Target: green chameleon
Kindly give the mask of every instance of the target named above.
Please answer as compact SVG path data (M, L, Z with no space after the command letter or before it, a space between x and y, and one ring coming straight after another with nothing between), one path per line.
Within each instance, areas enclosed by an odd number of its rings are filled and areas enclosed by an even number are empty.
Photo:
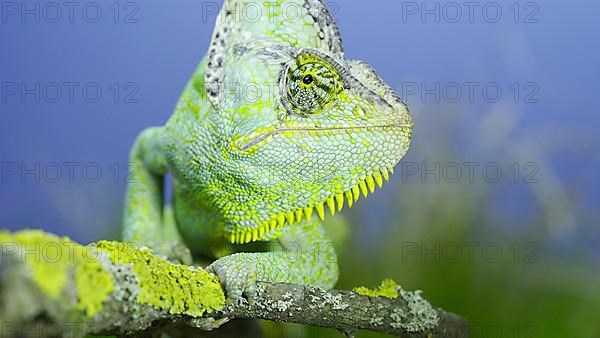
M189 82L173 114L165 126L146 129L138 136L129 158L136 168L135 183L128 183L124 216L124 240L149 247L165 254L178 245L187 247L195 257L211 255L217 259L206 269L217 274L230 298L252 297L256 292L256 281L285 282L332 288L338 277L337 258L325 231L324 224L326 208L332 215L357 201L361 193L365 196L385 181L409 148L413 125L406 106L387 84L364 62L346 59L336 23L322 0L226 0L218 18L209 50ZM174 193L172 209L163 202L163 178L168 172L173 175ZM268 242L269 252L245 252L257 247L249 242Z

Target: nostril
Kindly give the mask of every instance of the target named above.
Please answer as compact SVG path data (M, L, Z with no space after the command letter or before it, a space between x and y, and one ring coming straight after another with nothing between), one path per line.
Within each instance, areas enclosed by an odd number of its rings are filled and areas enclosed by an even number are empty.
M363 106L359 106L354 109L355 116L360 117L358 118L363 118L367 117L367 113Z

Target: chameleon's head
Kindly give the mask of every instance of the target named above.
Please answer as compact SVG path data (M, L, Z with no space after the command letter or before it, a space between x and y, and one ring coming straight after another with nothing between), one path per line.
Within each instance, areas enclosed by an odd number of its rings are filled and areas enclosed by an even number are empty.
M354 204L361 194L365 196L386 180L409 147L413 125L406 106L371 68L363 62L344 60L336 26L320 1L306 1L313 6L321 6L316 13L325 17L315 17L309 9L307 13L315 22L306 37L306 26L277 28L292 31L296 35L263 33L271 26L237 28L239 24L216 30L215 35L227 34L228 47L216 47L214 38L206 73L207 96L221 116L222 132L230 136L223 152L223 174L213 191L229 197L217 199L216 204L224 215L228 238L234 243L244 243L268 237L275 237L281 227L312 217L314 212L323 219L326 207L332 214ZM226 99L225 87L238 94ZM235 40L235 34L247 32L244 40Z

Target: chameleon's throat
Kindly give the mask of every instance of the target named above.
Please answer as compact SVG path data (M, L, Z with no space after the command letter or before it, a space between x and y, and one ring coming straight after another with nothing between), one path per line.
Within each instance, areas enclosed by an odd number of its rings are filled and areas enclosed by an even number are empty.
M325 207L330 210L331 215L341 211L345 203L349 207L356 203L361 194L366 198L368 194L374 192L376 186L382 187L384 181L389 181L389 173L393 173L393 167L382 167L359 181L359 183L343 192L331 195L322 202L293 210L288 212L280 213L263 222L256 227L247 229L239 229L226 233L227 237L231 243L241 244L253 242L267 238L274 239L273 234L285 226L292 226L296 223L304 219L308 221L312 218L315 211L318 216L321 220L325 220Z

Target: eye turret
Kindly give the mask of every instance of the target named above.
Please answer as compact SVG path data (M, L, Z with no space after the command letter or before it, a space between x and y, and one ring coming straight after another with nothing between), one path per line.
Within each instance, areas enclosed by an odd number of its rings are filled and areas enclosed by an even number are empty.
M285 98L284 99L294 113L302 115L315 114L319 113L325 109L336 97L343 88L343 82L338 72L334 66L326 60L316 55L309 53L302 53L295 61L292 65L287 68L283 85Z

